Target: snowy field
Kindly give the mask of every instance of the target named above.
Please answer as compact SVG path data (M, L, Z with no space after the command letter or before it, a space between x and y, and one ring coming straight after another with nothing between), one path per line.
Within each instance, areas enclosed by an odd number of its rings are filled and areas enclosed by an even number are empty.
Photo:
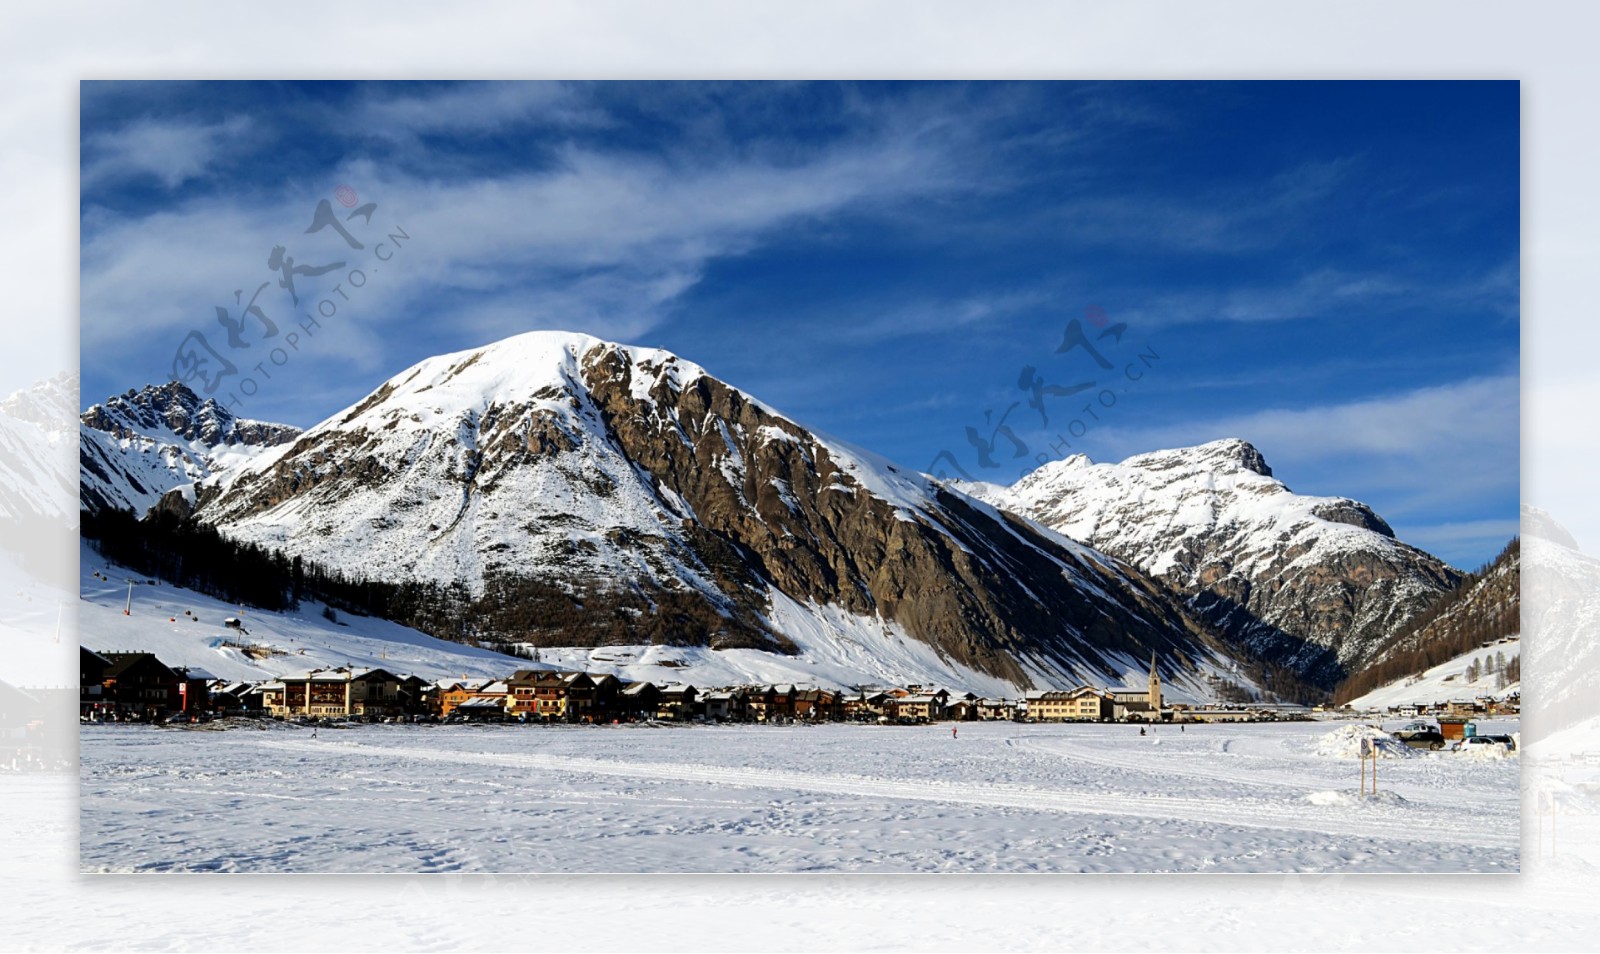
M1518 871L1520 761L1431 752L1381 762L1379 799L1359 799L1357 760L1325 754L1332 723L1164 727L1144 739L1129 725L964 724L954 739L949 727L806 726L668 727L369 726L311 729L274 723L229 729L90 726L81 731L81 868L97 871L1042 872L1224 871L1287 872ZM1515 731L1516 723L1487 723L1484 732Z

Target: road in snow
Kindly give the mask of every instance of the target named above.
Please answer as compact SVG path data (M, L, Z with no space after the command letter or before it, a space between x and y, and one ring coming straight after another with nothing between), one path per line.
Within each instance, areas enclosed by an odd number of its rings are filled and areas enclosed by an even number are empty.
M835 725L815 727L367 727L309 729L274 723L268 728L209 730L93 725L81 733L81 864L85 870L368 871L1515 871L1518 867L1518 759L1480 760L1445 753L1382 763L1383 801L1357 799L1357 761L1319 756L1314 750L1329 724L1164 727L1142 739L1133 726L977 724L907 728Z

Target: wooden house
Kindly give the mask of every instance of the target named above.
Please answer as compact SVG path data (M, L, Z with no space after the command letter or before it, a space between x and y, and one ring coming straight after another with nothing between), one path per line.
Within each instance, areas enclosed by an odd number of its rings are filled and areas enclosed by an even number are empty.
M617 694L617 700L615 708L618 718L628 721L650 720L655 718L659 709L660 689L652 683L647 681L638 681L623 686Z
M121 716L145 720L160 718L181 707L179 686L183 679L149 652L109 652L98 654L110 663L103 673L102 698Z
M698 692L692 685L672 684L661 688L658 703L657 718L664 721L687 721L693 717Z
M745 718L744 693L743 689L734 688L709 691L702 694L699 699L700 711L708 721L722 722L741 721Z

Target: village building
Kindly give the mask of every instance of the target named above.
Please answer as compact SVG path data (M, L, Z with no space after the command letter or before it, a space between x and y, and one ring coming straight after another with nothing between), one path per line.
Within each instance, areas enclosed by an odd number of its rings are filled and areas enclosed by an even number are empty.
M863 689L840 695L837 703L841 718L847 721L863 722L872 721L880 716L887 696L881 692L870 692Z
M460 705L472 697L472 695L488 681L451 680L445 679L431 684L425 694L427 701L427 710L430 714L443 718L447 717Z
M977 719L981 721L1014 721L1017 716L1017 703L1003 698L982 698L973 703Z
M1027 720L1037 722L1097 722L1111 719L1115 711L1113 693L1087 686L1082 686L1072 690L1050 690L1030 692L1025 697Z
M943 713L943 700L939 695L931 693L916 693L899 698L893 701L893 712L895 720L908 721L933 721L941 718Z
M80 645L80 716L93 717L104 711L109 712L111 704L105 693L105 674L112 666L110 660Z
M747 718L756 722L764 722L769 721L772 711L775 692L772 686L745 687L743 691Z
M709 691L701 695L699 701L700 711L707 720L719 722L742 721L745 717L744 690L736 688Z
M1156 655L1152 653L1147 685L1143 688L1125 687L1110 690L1114 718L1120 721L1159 721L1166 717L1163 713L1161 684L1156 662Z
M539 676L547 674L547 671L522 669L515 672L506 681L509 691L506 712L513 718L527 721L538 717L536 687Z
M218 680L214 675L199 667L171 667L180 680L178 685L179 697L179 711L186 713L208 712L211 708L210 685Z
M450 718L454 721L475 722L505 722L508 718L506 695L492 695L476 694L453 707Z
M567 721L569 697L572 684L568 674L547 670L518 670L508 682L515 692L510 710L514 715L544 722Z
M471 693L470 697L461 703L457 708L458 716L462 706L473 705L472 711L481 715L488 713L491 707L498 707L503 714L509 709L511 697L511 688L507 680L495 680L483 684Z
M616 710L619 718L630 721L654 719L659 707L660 689L649 681L637 681L624 686L617 694Z
M657 718L663 721L687 721L693 718L698 691L691 685L673 684L661 688L658 703Z
M355 674L345 667L285 676L277 681L282 690L270 685L264 695L270 715L289 717L331 718L356 716L375 717L392 717L406 714L408 696L402 690L402 679L385 670L375 669Z
M183 681L182 677L164 664L153 654L146 652L108 652L97 654L109 664L101 674L101 705L118 716L144 720L154 720L181 708L182 701L179 688Z
M590 683L586 693L580 696L579 721L602 723L617 721L619 717L619 695L625 685L618 678L610 674L584 674Z
M944 718L949 721L975 721L977 717L977 707L974 701L966 699L954 699L945 706L944 713Z
M835 717L837 695L830 690L814 688L795 689L792 705L793 718L804 721L828 721Z
M238 681L230 682L219 680L210 689L210 710L215 714L236 716L258 714L263 711L262 694L259 686L248 682Z
M794 717L794 705L797 688L791 684L772 685L767 710L767 721L791 721Z

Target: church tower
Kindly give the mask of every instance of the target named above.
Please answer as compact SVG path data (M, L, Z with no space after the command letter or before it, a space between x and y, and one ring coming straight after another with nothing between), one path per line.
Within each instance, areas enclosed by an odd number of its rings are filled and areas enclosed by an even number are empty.
M1148 702L1153 717L1158 717L1161 711L1162 703L1160 678L1156 667L1156 656L1153 650L1148 686Z

